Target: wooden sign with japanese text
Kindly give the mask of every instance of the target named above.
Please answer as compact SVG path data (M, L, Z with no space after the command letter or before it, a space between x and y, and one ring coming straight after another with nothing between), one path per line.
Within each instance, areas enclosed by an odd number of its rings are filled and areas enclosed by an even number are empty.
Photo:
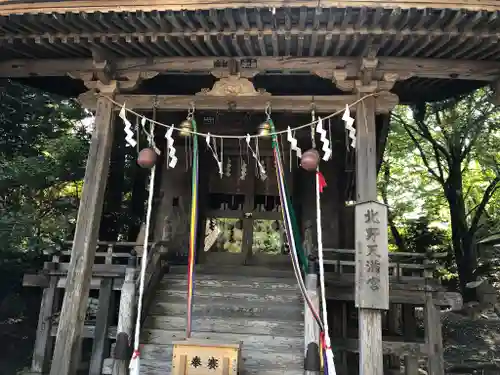
M387 220L387 207L381 203L375 202L358 203L355 207L355 232L356 254L356 286L355 303L357 308L365 308L387 310L389 309L389 277L388 270L389 266L388 245Z

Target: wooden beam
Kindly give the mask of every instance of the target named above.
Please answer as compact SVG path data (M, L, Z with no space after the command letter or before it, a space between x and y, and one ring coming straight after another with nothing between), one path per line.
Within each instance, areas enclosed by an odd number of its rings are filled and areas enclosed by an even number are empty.
M88 338L93 339L95 335L95 331L96 329L95 325L90 324L86 324L83 328L82 334L82 338ZM107 335L109 339L115 339L117 334L117 326L110 326ZM51 335L54 336L58 335L57 334L57 327L53 327L51 331Z
M390 354L397 355L401 356L406 354L410 354L422 356L426 355L427 351L427 348L425 344L416 342L389 341L384 340L381 344L381 351L385 354ZM337 340L332 340L332 348L336 351L344 350L352 352L359 352L359 340L355 339L348 339L344 340L340 339L335 339ZM372 372L365 372L362 374L370 375L375 374Z
M397 283L391 284L391 289L389 293L389 298L391 303L408 304L423 306L425 303L425 292L412 289L397 288ZM337 301L354 301L354 286L346 287L339 287L333 283L327 282L327 299ZM448 292L435 292L433 298L433 303L438 306L449 307L450 305L450 301Z
M38 287L47 288L49 285L49 281L50 277L48 275L38 274L25 274L23 278L23 287ZM93 290L100 289L101 283L103 279L98 277L93 277L89 288ZM123 283L123 279L119 278L113 278L113 290L121 290ZM57 287L59 289L64 289L66 286L67 278L63 276L58 276Z
M70 265L63 303L50 375L75 375L80 360L82 335L92 274L92 267L97 247L97 242L110 159L113 137L113 107L110 101L104 98L99 98L97 105L95 128L91 143L84 180L83 191L79 209ZM113 95L116 85L108 88L107 95Z
M192 0L180 2L176 0L159 0L155 1L145 0L124 3L123 1L111 0L67 0L65 1L52 1L42 2L36 1L20 3L14 3L5 0L0 6L0 15L21 14L29 13L34 14L40 13L91 12L110 12L161 11L204 10L230 8L255 8L290 7L290 0L270 0L264 1L260 0L250 3L245 0ZM499 8L497 0L440 0L432 2L428 0L401 0L397 1L361 0L321 0L320 7L325 8L336 7L340 8L357 7L387 8L391 9L398 8L407 9L416 8L423 9L427 8L436 9L461 9L473 11L497 11ZM305 7L314 8L318 7L318 0L298 0L293 2L293 7Z
M343 110L347 104L352 104L358 98L354 95L320 96L247 96L233 97L229 96L179 95L117 95L114 100L121 105L125 102L128 108L136 110L151 110L155 103L158 110L187 111L193 102L197 110L263 111L269 103L274 112L280 112L309 113L313 105L317 113L330 113ZM389 93L381 93L374 101L377 113L386 113L398 104L398 97ZM81 94L79 100L86 109L95 109L97 100L96 95ZM352 111L357 110L353 106Z
M377 73L392 73L404 77L412 76L426 78L457 79L479 81L495 81L500 75L500 62L486 61L410 58L388 57L378 57ZM358 72L360 65L360 59L356 57L244 57L235 60L256 60L256 69L260 72L272 71L289 72L303 72L308 73L327 70L344 69L349 76L355 76ZM68 74L87 73L95 71L95 66L92 59L80 59L35 59L11 60L0 62L0 77L15 78L37 76L64 76ZM185 72L203 72L208 73L213 70L217 62L226 58L208 57L178 57L168 58L161 57L157 58L117 58L114 62L117 73L148 72L156 72L163 74Z

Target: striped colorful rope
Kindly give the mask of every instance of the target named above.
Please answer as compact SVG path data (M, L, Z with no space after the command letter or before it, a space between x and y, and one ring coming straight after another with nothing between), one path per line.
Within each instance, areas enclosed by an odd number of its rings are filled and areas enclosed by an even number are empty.
M193 147L192 170L192 188L191 211L190 236L189 239L188 267L188 279L187 302L187 314L186 337L190 339L192 328L192 314L193 306L194 284L196 253L196 243L198 219L199 166L198 140L197 135L193 133ZM198 131L197 130L196 120L191 119L194 132Z

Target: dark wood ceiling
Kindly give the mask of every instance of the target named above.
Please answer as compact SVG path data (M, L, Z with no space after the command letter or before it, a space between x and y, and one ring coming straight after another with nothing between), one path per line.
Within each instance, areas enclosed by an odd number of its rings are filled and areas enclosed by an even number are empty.
M173 11L85 13L81 12L42 14L14 14L0 17L0 61L27 59L90 58L94 48L107 50L118 57L140 57L211 56L232 57L255 56L361 56L365 55L443 59L500 61L500 12L474 11L443 9L329 8L291 8L261 8L217 9L193 11ZM397 84L394 90L405 102L424 99L436 100L470 91L485 84L481 82L417 78L412 78ZM275 77L255 78L270 92L276 91L317 90L316 94L336 91L330 81L321 85L316 77L302 78L299 86L297 78L281 76ZM202 81L189 83L184 75L176 78L160 76L144 87L156 90L163 85L172 84L179 90L182 84L193 88ZM67 93L76 90L80 83L68 83L60 92ZM46 85L42 77L32 83Z

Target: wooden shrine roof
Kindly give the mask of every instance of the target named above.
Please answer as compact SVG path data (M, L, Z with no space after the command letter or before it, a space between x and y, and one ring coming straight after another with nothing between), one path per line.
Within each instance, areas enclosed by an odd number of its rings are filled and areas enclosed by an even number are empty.
M500 72L500 2L491 0L462 1L440 1L422 0L391 2L385 1L271 0L267 2L206 0L190 1L171 0L141 1L75 1L0 1L0 64L23 65L27 61L51 59L91 59L93 48L110 51L118 58L205 57L284 57L291 56L308 58L341 56L349 58L372 55L382 58L403 58L401 64L408 63L408 57L439 61L446 59L467 62L466 66L473 70L475 61L491 62L487 71ZM417 98L438 99L469 91L493 80L493 75L489 78L463 79L462 74L451 74L447 77L433 75L413 77L397 84L395 89L405 102ZM429 73L437 72L446 73L448 66L444 61L441 66L434 64ZM63 90L69 84L54 85L55 78L50 78L48 87L60 86ZM26 72L26 77L44 74L35 70ZM8 76L10 70L0 69L0 76ZM177 74L179 71L165 71L160 74ZM311 86L317 77L310 76ZM341 9L330 5L347 6ZM265 73L279 74L279 70Z
M385 0L249 0L122 0L21 0L0 0L0 14L45 13L86 12L132 11L195 10L250 7L258 8L278 7L320 7L324 8L335 7L343 8L348 7L377 7L409 9L413 8L420 9L457 9L477 11L495 11L499 9L498 0L395 0L391 1Z

